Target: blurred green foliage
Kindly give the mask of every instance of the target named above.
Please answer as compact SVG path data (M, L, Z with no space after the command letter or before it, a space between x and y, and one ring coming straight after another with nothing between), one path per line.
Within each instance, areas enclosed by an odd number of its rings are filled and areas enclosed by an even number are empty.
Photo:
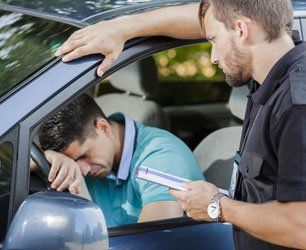
M160 82L176 81L180 81L201 82L203 83L207 81L214 82L224 82L225 78L223 72L217 66L212 64L210 60L211 56L211 43L205 42L200 44L181 48L166 50L168 51L161 52L155 55L154 58L158 67L159 76Z
M227 102L230 94L230 88L225 82L225 75L217 66L212 64L210 60L211 56L211 44L205 41L204 43L173 49L163 51L153 55L158 71L158 80L159 90L157 95L152 98L162 106L181 105L187 105L222 102ZM107 78L99 88L98 95L117 92L120 92L109 84Z
M227 102L230 94L230 87L225 82L225 76L222 70L219 69L217 65L213 65L210 60L211 56L211 44L207 42L180 48L172 49L155 54L154 57L158 70L159 80L159 92L155 99L159 104L164 106L179 105L187 105L222 102Z

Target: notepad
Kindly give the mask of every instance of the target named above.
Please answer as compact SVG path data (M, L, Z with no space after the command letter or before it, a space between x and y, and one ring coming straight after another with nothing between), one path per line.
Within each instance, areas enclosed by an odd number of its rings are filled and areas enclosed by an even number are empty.
M159 171L142 165L136 170L136 176L137 178L153 182L173 189L182 191L187 190L187 189L182 186L182 183L187 182L191 181L190 180Z
M180 177L163 172L154 169L141 165L136 171L136 177L140 179L153 182L170 188L173 189L181 191L186 191L187 189L182 186L183 183L191 181L191 180ZM227 195L228 195L228 191L223 189L219 188L219 192L223 193Z

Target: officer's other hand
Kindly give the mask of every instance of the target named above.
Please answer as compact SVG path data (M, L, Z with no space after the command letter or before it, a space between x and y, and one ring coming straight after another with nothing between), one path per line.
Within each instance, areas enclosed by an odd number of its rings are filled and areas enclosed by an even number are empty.
M210 221L210 219L206 212L207 207L214 195L218 193L218 188L214 185L210 183L203 181L194 181L183 184L185 185L183 186L189 190L185 191L169 190L172 196L177 199L182 208L187 214L191 218L195 220L200 221L204 220L206 221Z
M82 173L78 164L74 160L63 154L48 149L45 153L46 159L51 163L51 169L49 173L48 180L52 183L50 187L58 191L62 191L68 188L71 193L79 194L81 191L81 187Z
M56 50L55 56L60 56L65 54L62 60L65 62L67 62L86 55L93 54L101 54L106 57L98 68L97 73L100 78L104 73L117 59L120 53L122 52L125 42L128 38L124 35L126 30L123 22L117 21L115 18L114 20L104 21L98 23L84 28L77 31L73 33L63 45Z

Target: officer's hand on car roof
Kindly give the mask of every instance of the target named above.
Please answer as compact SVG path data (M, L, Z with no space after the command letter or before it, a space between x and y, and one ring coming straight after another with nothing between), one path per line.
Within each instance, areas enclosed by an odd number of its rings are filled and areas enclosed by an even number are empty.
M98 68L97 73L100 78L104 73L117 59L120 53L122 52L125 42L128 38L124 31L125 31L124 22L119 22L115 19L113 20L100 22L96 24L88 26L73 33L63 45L56 50L55 56L66 55L61 59L65 62L67 62L89 54L101 54L106 57Z
M51 163L51 169L49 173L48 180L52 183L50 187L58 191L62 191L68 188L71 193L79 194L81 191L81 187L82 173L80 167L74 160L63 154L48 149L45 153L46 159Z

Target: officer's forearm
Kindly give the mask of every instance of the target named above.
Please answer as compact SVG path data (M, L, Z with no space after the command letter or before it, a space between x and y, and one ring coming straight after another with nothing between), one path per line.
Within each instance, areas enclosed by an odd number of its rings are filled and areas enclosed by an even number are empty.
M274 244L301 249L306 249L306 202L299 202L281 203L274 201L262 204L253 204L232 200L226 197L221 200L224 219L252 235L260 239Z
M145 36L153 36L157 35L168 36L183 39L194 39L202 37L200 23L199 24L198 14L199 4L191 4L189 5L172 7L160 9L140 14L120 17L116 20L120 23L124 23L127 28L124 32L126 33L125 36L127 40L134 37Z

